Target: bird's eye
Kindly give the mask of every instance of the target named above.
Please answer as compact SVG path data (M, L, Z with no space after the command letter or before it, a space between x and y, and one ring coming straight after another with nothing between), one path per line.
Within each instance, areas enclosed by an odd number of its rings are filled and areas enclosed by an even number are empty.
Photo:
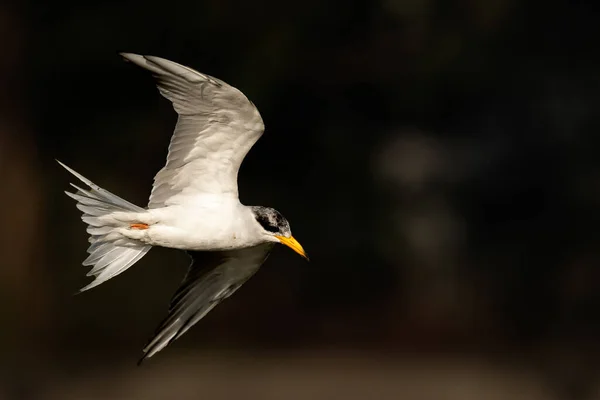
M273 233L278 233L279 231L279 227L271 225L267 227L266 230Z
M267 218L258 218L257 220L262 227L267 231L273 233L278 233L279 231L279 227L275 225L272 225L271 221Z

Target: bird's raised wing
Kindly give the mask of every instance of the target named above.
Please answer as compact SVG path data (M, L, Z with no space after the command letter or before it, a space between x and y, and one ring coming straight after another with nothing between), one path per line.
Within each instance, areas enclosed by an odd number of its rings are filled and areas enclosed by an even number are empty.
M157 57L122 53L125 59L151 72L156 79L159 92L171 102L179 117L171 140L166 165L156 174L148 208L154 208L184 203L198 194L213 194L238 196L237 177L239 168L245 156L264 131L264 124L258 111L242 92L220 80L171 61Z
M230 296L250 278L259 268L268 256L273 244L264 244L253 247L230 251L208 252L189 252L192 261L187 274L171 301L167 318L159 325L154 336L143 350L145 354L141 359L140 364L145 358L149 358L180 337L191 327L204 317L211 310L223 300Z

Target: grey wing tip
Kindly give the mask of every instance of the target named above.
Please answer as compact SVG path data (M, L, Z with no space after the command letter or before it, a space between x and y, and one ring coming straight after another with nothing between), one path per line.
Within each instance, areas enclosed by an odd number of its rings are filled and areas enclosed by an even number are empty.
M166 75L167 71L161 66L157 62L157 60L162 60L161 58L152 56L142 55L131 53L119 53L123 58L126 62L130 62L138 66L151 72L156 76Z
M144 361L148 358L149 358L148 354L145 353L137 362L137 365L138 367L141 366Z
M133 63L141 66L141 65L145 64L145 56L133 53L119 52L118 54L126 61L131 62Z
M117 53L122 57L128 60L135 58L137 58L144 57L140 55L135 53L121 52Z
M161 350L162 350L163 347L157 347L156 344L152 344L155 338L153 338L150 343L149 342L143 350L143 354L139 360L138 359L137 365L140 366L143 362L152 357Z

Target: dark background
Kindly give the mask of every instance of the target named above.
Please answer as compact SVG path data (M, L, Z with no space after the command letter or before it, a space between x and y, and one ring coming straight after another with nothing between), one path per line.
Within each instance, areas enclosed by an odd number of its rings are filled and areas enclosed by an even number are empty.
M93 2L60 0L0 4L0 289L2 317L0 328L0 398L5 399L384 399L600 399L598 374L600 320L599 223L600 185L598 6L590 2L565 2L398 0L329 2L310 0L300 2L208 0ZM189 264L185 254L157 248L126 273L81 296L71 295L85 284L87 236L75 204L62 193L73 179L53 161L56 157L105 188L137 204L145 206L154 174L163 165L176 114L158 93L149 74L121 61L119 51L163 56L219 78L239 88L258 106L266 125L265 135L250 152L239 173L242 202L275 207L290 221L294 233L313 258L309 264L284 247L278 248L258 274L177 342L138 369L135 364Z

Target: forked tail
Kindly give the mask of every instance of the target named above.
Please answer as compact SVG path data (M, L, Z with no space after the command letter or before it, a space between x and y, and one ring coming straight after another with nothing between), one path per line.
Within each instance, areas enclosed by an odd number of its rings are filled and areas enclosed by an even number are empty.
M96 279L79 291L84 291L99 285L124 271L130 267L146 254L152 246L125 237L114 232L115 228L121 228L128 225L120 220L110 218L111 214L117 212L131 212L136 213L145 212L146 210L128 202L98 186L78 173L57 160L59 164L88 186L89 190L82 189L75 185L70 184L77 189L76 193L64 192L70 197L77 201L77 208L83 212L82 219L88 225L87 231L90 235L89 241L91 244L88 249L89 257L83 261L83 266L93 266L86 276L94 276Z

